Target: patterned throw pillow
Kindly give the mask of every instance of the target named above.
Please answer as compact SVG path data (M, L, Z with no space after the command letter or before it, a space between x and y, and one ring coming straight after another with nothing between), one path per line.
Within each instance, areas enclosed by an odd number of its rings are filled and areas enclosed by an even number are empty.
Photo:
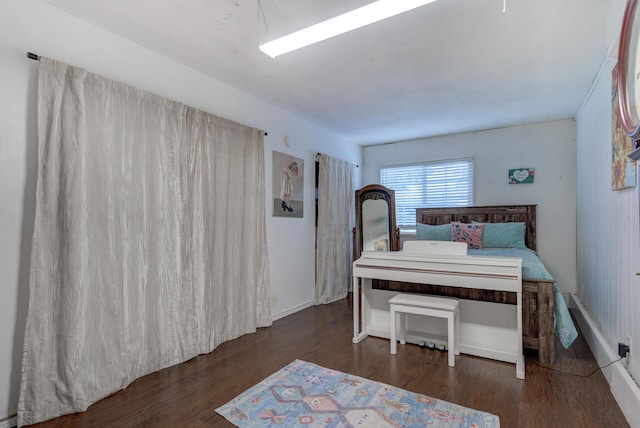
M467 243L469 249L479 249L483 248L482 243L482 235L484 227L484 223L471 223L451 222L451 240L455 242L463 242Z

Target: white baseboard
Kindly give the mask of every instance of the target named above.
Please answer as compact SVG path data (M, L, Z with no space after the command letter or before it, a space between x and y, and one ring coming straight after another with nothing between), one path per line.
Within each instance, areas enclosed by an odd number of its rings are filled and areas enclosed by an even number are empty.
M611 392L626 418L631 427L640 427L640 388L635 382L621 360L608 367L601 369L610 386ZM600 332L584 306L576 295L571 295L572 307L577 308L574 312L581 331L585 338L599 366L605 365L619 358L619 357L612 347Z
M272 321L275 321L300 311L308 308L314 305L314 301L311 301L297 306L288 310L284 311L274 315L272 313Z
M0 428L13 428L17 426L17 420L16 416L14 416L0 421Z

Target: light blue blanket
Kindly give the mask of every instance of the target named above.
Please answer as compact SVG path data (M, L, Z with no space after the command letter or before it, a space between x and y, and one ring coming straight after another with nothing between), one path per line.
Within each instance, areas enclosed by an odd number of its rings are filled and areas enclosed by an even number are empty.
M478 256L513 257L518 257L522 258L522 273L523 279L541 279L552 280L553 278L549 273L535 251L525 248L485 248L478 250L468 250L468 255ZM554 297L555 301L554 310L554 325L555 333L565 349L569 347L577 337L577 330L569 313L567 305L557 284L554 282Z

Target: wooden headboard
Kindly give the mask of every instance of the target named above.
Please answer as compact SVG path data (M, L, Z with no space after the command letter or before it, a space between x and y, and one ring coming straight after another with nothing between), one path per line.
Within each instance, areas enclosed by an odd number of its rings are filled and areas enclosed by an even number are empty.
M417 223L434 225L445 224L454 221L469 223L473 221L490 223L521 222L525 222L525 243L528 248L536 251L536 205L508 205L503 206L484 206L462 207L434 208L416 208L416 219Z

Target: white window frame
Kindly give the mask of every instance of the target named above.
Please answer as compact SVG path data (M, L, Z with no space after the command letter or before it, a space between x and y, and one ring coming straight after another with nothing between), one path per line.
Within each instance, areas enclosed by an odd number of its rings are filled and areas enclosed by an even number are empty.
M415 234L415 208L436 207L473 206L475 198L475 181L474 164L475 159L472 157L449 159L419 163L381 166L379 171L380 183L385 186L395 191L396 218L396 224L400 229L402 234ZM470 178L467 176L466 184L471 186L470 191L465 194L458 197L455 194L450 196L446 195L447 191L441 195L434 198L432 195L431 201L427 201L428 196L424 193L428 191L427 176L426 178L427 171L430 167L437 171L435 168L453 166L462 162L466 163L466 169L470 169ZM403 189L394 189L394 183L390 183L384 178L385 170L402 169L402 168L413 169L412 173L419 174L421 168L425 168L421 179L423 183L418 185L418 189L413 190L412 194L405 195ZM414 199L413 204L408 200L409 206L403 202L405 196L409 199ZM447 184L446 180L439 185ZM445 171L438 171L440 173L448 173Z

